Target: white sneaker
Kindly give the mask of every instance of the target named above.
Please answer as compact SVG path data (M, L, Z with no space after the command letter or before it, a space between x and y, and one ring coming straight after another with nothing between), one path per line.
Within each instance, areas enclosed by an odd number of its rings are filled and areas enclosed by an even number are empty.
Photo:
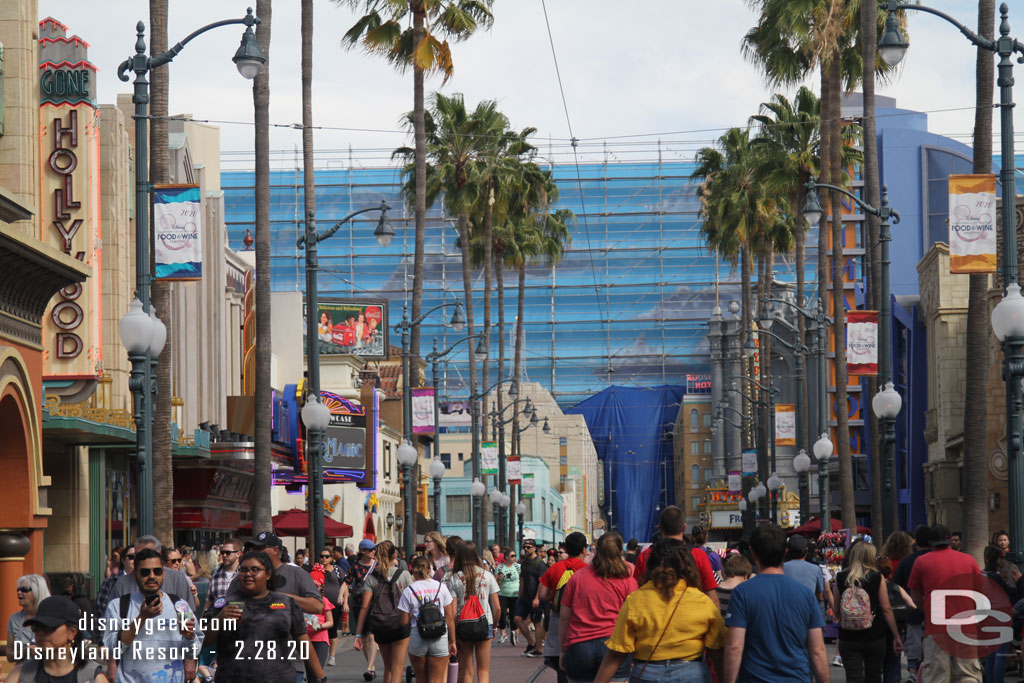
M509 637L507 635L503 634L502 634L498 641L498 644L503 644L508 641Z
M842 659L840 655L836 655L833 659L832 662L832 666L841 667L843 667L843 664Z
M327 663L328 666L336 666L335 656L334 658L333 656L328 658Z

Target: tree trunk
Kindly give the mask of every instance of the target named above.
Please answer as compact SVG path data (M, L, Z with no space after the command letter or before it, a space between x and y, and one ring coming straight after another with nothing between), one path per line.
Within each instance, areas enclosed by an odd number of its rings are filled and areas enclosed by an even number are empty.
M986 386L984 382L966 382L964 401L963 455L964 509L964 551L974 556L980 564L989 536L986 432L987 428L986 399ZM988 373L990 328L987 299L989 283L988 274L970 274L965 352L966 356L966 376L972 378L983 377ZM973 173L990 173L992 166L992 108L995 70L993 52L978 48L976 60L976 95ZM995 0L978 0L978 33L989 39L994 38Z
M424 271L426 195L425 107L424 102L424 73L422 68L414 65L413 72L414 92L413 122L414 126L415 186L414 213L415 223L412 302L411 309L412 320L418 320L421 314ZM416 52L425 34L426 11L423 0L414 0L411 4L413 16L413 51ZM419 358L420 334L420 326L414 326L410 332L410 353L412 358Z
M257 41L266 61L253 83L255 168L255 244L256 276L255 280L256 356L254 399L255 437L255 478L253 512L253 533L271 528L272 463L271 456L271 313L270 268L271 246L270 221L269 95L270 52L272 0L257 0L257 15L262 20L256 30Z
M513 372L517 382L522 376L522 361L525 289L526 272L525 259L518 264L517 312L515 327L514 365ZM521 448L521 436L519 432L519 419L517 414L512 422L513 452L516 456L522 457ZM522 499L522 485L519 484L517 499ZM513 520L517 515L509 515ZM514 509L510 504L510 510Z
M747 376L752 376L752 359L746 357L743 348L748 336L748 331L751 325L752 315L751 309L753 305L751 293L752 259L750 247L745 245L741 247L741 296L742 300L741 311L741 328L739 333L741 349L741 367ZM752 432L746 428L742 433L742 448L747 449L752 448ZM737 389L743 395L749 395L748 389L741 380L737 380ZM741 402L739 409L746 414L748 409Z
M467 334L472 337L475 333L472 282L470 262L469 239L469 217L464 211L458 218L457 227L459 238L464 292ZM474 394L479 391L477 380L477 367L473 351L475 347L476 341L471 339L467 342L468 350L470 386L469 391L470 395ZM478 433L474 429L471 439L471 447L472 477L480 477L479 438ZM473 517L473 528L483 528L478 519ZM471 400L471 406L473 410L477 410L478 402ZM485 515L486 504L481 504L481 512ZM480 415L479 420L486 420L485 416Z
M831 192L832 232L832 290L834 326L834 349L836 385L835 398L837 427L835 446L839 456L839 478L841 517L844 528L856 528L856 519L851 451L850 447L847 386L848 382L845 342L846 317L845 308L845 291L843 277L845 259L843 245L843 226L841 195L837 192ZM838 116L840 111L841 71L838 55L832 55L829 66L829 89L827 95L831 102L830 111L832 115L829 123L831 130L829 153L832 185L843 185L843 178L841 156L841 123Z
M483 224L484 254L483 266L484 276L484 337L485 343L490 349L490 340L491 304L493 235L492 214L492 207L485 197L485 203ZM484 391L490 386L489 377L489 360L483 363L482 372L482 379ZM484 420L483 439L488 440L487 420ZM485 415L488 411L489 399L486 395L483 401ZM501 387L497 387L500 395ZM497 379L501 380L500 373Z
M820 140L819 144L820 170L820 180L824 183L830 183L832 178L831 169L830 149L832 128L831 123L832 115L830 100L827 96L829 86L828 69L823 62L819 71L821 96L820 101ZM822 311L827 315L829 310L827 257L828 249L828 213L823 212L818 228L817 243L817 297ZM831 419L831 403L827 402L820 409L824 417L822 426L825 432L835 437L829 426ZM830 381L829 363L825 360L825 377L819 377L818 381L826 385L826 399L828 395L827 388ZM819 192L822 208L827 210L830 199L829 192ZM831 517L831 500L825 500L826 505ZM817 440L813 438L808 443L811 447ZM824 495L825 491L819 491L819 498ZM826 330L826 355L828 346ZM828 491L834 490L830 485Z
M154 407L152 443L153 510L154 534L166 545L175 543L173 532L173 458L171 448L172 373L173 355L173 312L170 306L170 282L153 280L151 304L168 329L167 339L156 368L157 393ZM170 64L150 71L150 182L154 184L169 183L170 171L167 125ZM150 0L151 55L161 55L168 48L168 0ZM151 211L151 204L138 210ZM151 273L155 271L151 262Z
M503 255L500 249L493 251L493 268L497 293L497 328L499 351L497 374L497 379L504 379L505 345L504 329L505 323L504 309L505 305L503 271ZM505 462L506 477L505 484L505 493L511 497L511 487L508 483L508 473L507 458L509 447L509 437L505 437L505 449L499 455ZM502 393L499 390L497 398L497 409L499 413L499 419L506 419L503 411L505 407ZM506 518L510 519L515 516L512 513L516 504L513 499L506 511ZM509 431L504 425L499 425L499 429L509 435ZM512 540L514 536L506 535L507 539ZM516 407L512 411L516 413ZM515 436L513 431L511 438ZM499 438L496 433L495 438Z
M796 305L804 309L805 305L804 289L805 285L806 249L806 230L802 210L803 185L806 181L802 174L800 181L800 189L796 191L790 199L790 213L798 219L795 232L795 257L797 272L797 286ZM805 354L805 380L803 384L801 397L807 418L803 420L803 429L800 435L805 450L813 456L810 445L817 439L812 439L813 429L810 418L809 384L806 380L806 369L809 360ZM800 344L808 344L806 334L806 323L803 314L797 314L798 340Z
M316 218L314 157L313 138L312 96L311 87L312 83L313 23L314 16L313 0L301 0L300 18L301 50L301 86L302 130L303 180L304 215L308 224L307 228L315 235ZM308 546L311 553L317 553L321 550L315 546L316 537L314 529L315 515L309 513L308 518L309 523ZM306 316L317 316L319 311L312 309L306 311ZM313 340L313 346L319 345L319 340ZM309 358L306 367L310 367ZM319 388L319 380L315 384Z
M875 69L877 62L877 12L866 11L867 4L862 4L860 29L863 66L862 82L863 100L862 128L863 136L864 199L869 205L880 207L880 188L875 115ZM879 379L871 376L867 382L867 395L861 397L862 413L867 411L871 464L871 482L872 494L871 525L874 530L882 530L882 505L894 506L896 496L883 501L883 474L885 450L880 437L879 420L870 408L871 400L879 389ZM881 283L880 220L875 216L865 215L865 269L868 274L868 308L881 311L882 300ZM874 542L880 549L884 539L881 532L874 534ZM891 344L891 339L879 339L880 344Z

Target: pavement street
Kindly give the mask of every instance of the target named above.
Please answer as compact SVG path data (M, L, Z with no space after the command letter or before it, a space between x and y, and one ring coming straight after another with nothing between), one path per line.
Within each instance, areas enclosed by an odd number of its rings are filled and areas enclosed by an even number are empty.
M508 643L492 647L491 670L491 680L500 683L556 683L556 674L549 669L544 669L542 658L527 658L522 656L523 647L513 647ZM327 679L332 683L350 683L363 682L362 674L365 669L365 660L362 654L351 648L352 638L341 638L338 646L335 667L326 667ZM840 667L830 666L831 683L846 683L844 670ZM830 664L837 652L836 646L834 643L827 645ZM383 669L383 664L378 655L376 668L378 675L376 681L380 680Z

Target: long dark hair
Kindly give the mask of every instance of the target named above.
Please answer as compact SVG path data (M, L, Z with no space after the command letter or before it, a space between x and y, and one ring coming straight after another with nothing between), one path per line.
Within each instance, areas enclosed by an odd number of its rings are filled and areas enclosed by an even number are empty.
M622 538L616 531L602 535L598 540L596 552L592 560L591 566L596 574L603 579L614 578L626 578L631 575L629 568L622 558Z
M464 542L459 545L456 552L453 569L455 573L462 572L465 581L466 591L466 596L472 595L476 593L477 573L476 568L482 569L482 564L478 553L475 544L471 542Z
M670 600L674 593L675 588L679 580L684 580L687 586L699 586L699 579L694 560L690 551L686 544L676 539L667 538L659 541L653 547L647 563L646 580L652 583L666 600Z

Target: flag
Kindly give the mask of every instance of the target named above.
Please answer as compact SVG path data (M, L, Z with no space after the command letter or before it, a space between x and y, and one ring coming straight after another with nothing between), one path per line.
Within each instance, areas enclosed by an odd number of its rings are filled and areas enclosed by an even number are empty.
M796 446L795 411L795 405L791 404L775 404L775 442L776 446Z
M415 388L411 390L412 396L412 408L413 434L429 434L434 433L434 392L433 388Z
M198 280L202 278L202 210L199 185L154 185L153 190L153 245L156 279L175 281Z
M481 457L481 473L484 475L498 475L498 450L496 442L483 442L480 449Z
M847 372L849 376L876 375L878 371L878 312L857 310L847 312L846 350L847 354Z
M520 456L508 456L506 463L506 471L507 481L509 485L520 485L522 480L521 467L521 461Z
M535 497L535 482L533 473L527 473L522 476L522 498L526 499Z
M741 473L738 471L730 471L728 474L728 487L730 493L742 493L742 482Z
M996 176L992 174L949 175L949 217L950 273L988 273L996 271L997 247L996 214Z

